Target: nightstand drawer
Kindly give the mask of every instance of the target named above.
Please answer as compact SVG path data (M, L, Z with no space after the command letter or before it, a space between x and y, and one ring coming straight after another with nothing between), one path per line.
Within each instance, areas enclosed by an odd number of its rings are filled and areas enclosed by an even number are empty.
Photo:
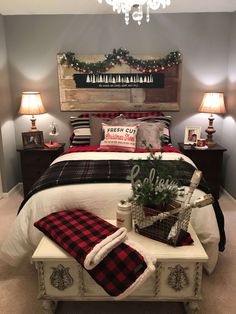
M203 175L209 186L214 197L218 199L219 195L221 176L221 172L223 160L223 154L226 150L226 149L217 144L204 150L199 150L194 147L187 145L182 144L184 143L179 143L179 147L180 151L190 158L194 162L198 169L202 171Z
M30 169L32 170L28 171L22 173L22 177L24 178L24 181L30 180L32 183L32 181L36 181L44 172L47 168L48 167L44 167L40 168L32 168Z
M196 165L197 165L198 169L202 171L204 176L207 178L207 181L211 181L218 180L219 178L219 174L222 164L223 159L223 155L222 152L218 153L217 152L213 154L212 152L206 151L202 152L199 151L195 152L190 152L186 154L189 157L193 160Z
M28 167L34 167L36 164L38 168L39 167L46 165L47 167L57 156L58 158L59 154L55 154L55 152L48 152L36 151L34 152L23 153L21 161L23 166Z
M32 186L39 178L49 166L57 157L63 153L65 144L62 144L62 146L57 148L49 149L51 148L47 148L23 149L17 149L20 153L21 161L21 166L22 178L24 190L24 195L26 195L32 187Z
M28 156L24 158L23 159L21 163L22 164L22 168L24 171L24 169L26 170L30 168L32 171L35 167L40 168L44 168L48 166L51 162L52 158L51 160L50 156L43 156L43 159L40 153L38 156L34 156L32 159L31 157L29 158Z

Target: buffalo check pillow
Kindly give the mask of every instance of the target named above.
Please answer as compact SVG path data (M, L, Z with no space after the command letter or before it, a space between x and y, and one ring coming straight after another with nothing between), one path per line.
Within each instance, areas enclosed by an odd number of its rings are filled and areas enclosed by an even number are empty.
M132 126L125 125L120 125L114 126L103 123L102 122L103 138L103 139L100 144L100 148L103 150L108 151L119 151L134 152L136 148L136 137L138 129L138 125Z

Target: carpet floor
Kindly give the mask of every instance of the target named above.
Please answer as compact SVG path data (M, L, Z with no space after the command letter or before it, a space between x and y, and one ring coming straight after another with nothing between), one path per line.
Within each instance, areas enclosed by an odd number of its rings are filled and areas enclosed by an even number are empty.
M236 243L235 239L236 233L235 227L236 215L236 202L223 193L220 198L220 202L225 218L225 226L227 241L225 252L219 254L219 259L214 273L209 276L205 274L203 276L202 293L203 297L200 314L236 314ZM0 314L42 314L41 304L37 297L37 275L33 265L26 263L18 268L14 268L7 265L0 261ZM127 314L131 313L140 314L181 314L185 313L182 303L172 302L59 302L56 314L116 314L120 313ZM22 199L21 194L15 193L14 196L0 200L0 244L15 217L19 205Z

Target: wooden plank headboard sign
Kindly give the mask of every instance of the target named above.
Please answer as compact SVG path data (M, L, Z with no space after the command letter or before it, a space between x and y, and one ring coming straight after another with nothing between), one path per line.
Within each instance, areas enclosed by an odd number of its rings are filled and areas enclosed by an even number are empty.
M174 52L161 59L155 55L138 55L131 57L127 51L121 48L118 50L114 50L113 53L107 56L101 55L81 55L72 53L58 54L57 58L61 111L159 111L179 111L179 101L181 74L180 65L180 52Z

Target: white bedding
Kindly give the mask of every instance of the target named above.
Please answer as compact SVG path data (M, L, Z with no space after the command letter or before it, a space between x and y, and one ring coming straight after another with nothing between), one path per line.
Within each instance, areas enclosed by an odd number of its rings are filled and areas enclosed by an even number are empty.
M17 266L22 261L24 257L30 257L43 235L40 231L33 226L34 222L54 211L76 208L82 208L92 212L101 217L107 219L114 219L118 202L122 199L128 198L131 194L131 185L128 183L90 183L88 184L77 184L54 187L38 192L29 199L21 210L13 224L1 247L0 258L9 264ZM204 247L209 258L208 263L204 266L209 274L214 270L218 257L218 245L220 237L217 223L212 205L209 205L202 208L197 208L192 210L191 223ZM132 153L98 152L81 152L77 153L66 154L56 159L53 163L65 160L86 160L122 159L139 158L146 159L148 153ZM177 159L181 157L191 164L194 164L189 158L181 154L170 152L172 153L163 153L163 160ZM192 198L197 198L205 193L196 189Z

